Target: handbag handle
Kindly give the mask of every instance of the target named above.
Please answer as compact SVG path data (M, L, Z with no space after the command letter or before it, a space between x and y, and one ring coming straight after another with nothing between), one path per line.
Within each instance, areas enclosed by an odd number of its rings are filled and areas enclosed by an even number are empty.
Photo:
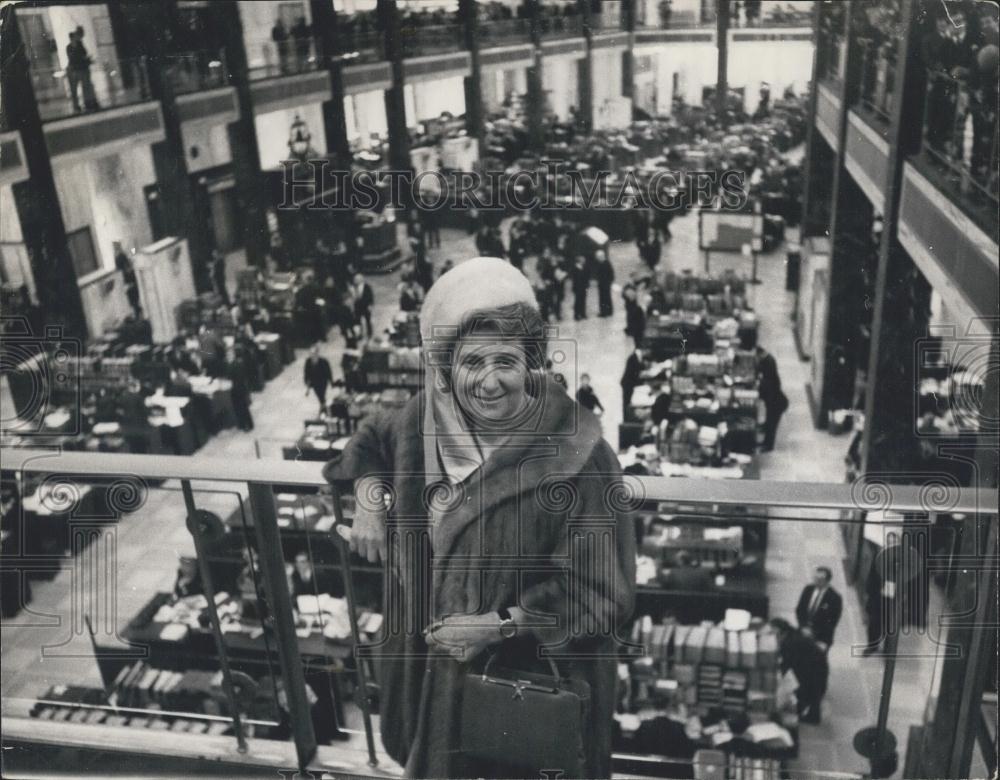
M551 656L544 656L551 670L557 686L565 680ZM482 677L488 677L491 669L498 656L498 652L491 651L482 673Z

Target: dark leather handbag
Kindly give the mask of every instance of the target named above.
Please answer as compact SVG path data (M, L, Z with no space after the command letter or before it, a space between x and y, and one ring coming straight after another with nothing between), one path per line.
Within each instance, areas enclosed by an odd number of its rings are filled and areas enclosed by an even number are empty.
M492 654L481 674L467 674L464 685L459 750L470 758L499 767L523 768L536 777L540 770L561 770L564 777L581 777L585 767L584 747L588 740L587 728L590 705L590 686L584 681L564 678L551 658L547 659L552 675L493 667L496 656Z

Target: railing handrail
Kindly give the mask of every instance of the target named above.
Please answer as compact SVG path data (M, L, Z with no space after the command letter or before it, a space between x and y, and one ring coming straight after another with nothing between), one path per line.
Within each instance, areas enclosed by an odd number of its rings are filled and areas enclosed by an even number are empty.
M682 504L735 504L753 507L800 508L823 510L871 511L876 509L907 513L945 512L971 514L997 514L998 490L985 488L964 488L953 486L940 474L928 474L928 485L890 484L876 477L862 478L852 484L757 480L722 480L669 477L627 476L639 486L638 495L649 501L661 501ZM2 447L0 451L0 463L5 471L33 473L55 473L84 477L105 477L122 474L147 479L175 479L199 481L228 481L318 488L327 484L322 475L323 463L311 461L263 460L186 456L97 453Z

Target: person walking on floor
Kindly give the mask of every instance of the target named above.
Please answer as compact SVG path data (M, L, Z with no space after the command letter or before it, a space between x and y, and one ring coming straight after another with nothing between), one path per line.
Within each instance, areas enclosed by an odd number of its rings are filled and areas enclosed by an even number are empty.
M639 302L638 292L634 285L630 283L623 287L622 292L626 315L626 324L625 333L633 338L635 346L640 346L643 338L646 325L646 314Z
M613 315L613 306L611 292L614 279L614 269L611 263L606 250L596 250L594 257L595 261L595 268L594 272L598 287L599 305L599 317L605 318Z
M216 248L212 253L211 269L210 270L213 286L216 292L220 297L223 303L227 308L231 307L231 300L228 292L226 278L226 259L224 254Z
M249 370L241 354L241 350L236 350L233 358L227 365L227 377L231 383L231 396L236 422L241 431L248 432L254 430L254 423L250 407L252 402L251 390L247 379Z
M820 566L814 570L812 583L804 587L796 608L796 618L800 631L805 635L815 640L823 651L827 653L833 642L835 631L841 617L843 601L841 595L831 586L832 572L828 567Z
M641 375L644 366L641 348L637 347L628 356L620 383L622 390L623 414L623 421L627 422L631 419L630 406L634 389L642 382Z
M781 417L788 407L789 401L782 391L781 383L775 359L765 348L758 346L756 350L758 361L757 369L759 384L759 395L765 406L764 439L761 452L769 452L774 449L776 436Z
M371 339L373 333L371 317L374 303L374 294L372 288L365 280L361 273L356 273L352 285L352 290L355 319L359 323L363 322L365 327L364 336Z
M325 415L327 410L326 399L327 390L333 383L333 376L329 361L320 355L318 348L313 346L304 364L303 378L307 389L307 395L310 390L316 395L320 405L320 414Z
M592 387L590 383L590 375L585 373L580 375L580 383L576 395L576 399L581 406L596 414L604 414L604 408Z

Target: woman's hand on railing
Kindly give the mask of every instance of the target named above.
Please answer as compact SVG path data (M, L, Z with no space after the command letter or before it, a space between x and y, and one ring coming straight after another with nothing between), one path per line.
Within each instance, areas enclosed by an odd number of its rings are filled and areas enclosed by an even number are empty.
M349 544L351 550L372 563L376 563L386 560L386 521L387 513L379 498L383 493L382 480L375 478L363 478L357 481L355 489L355 511Z

